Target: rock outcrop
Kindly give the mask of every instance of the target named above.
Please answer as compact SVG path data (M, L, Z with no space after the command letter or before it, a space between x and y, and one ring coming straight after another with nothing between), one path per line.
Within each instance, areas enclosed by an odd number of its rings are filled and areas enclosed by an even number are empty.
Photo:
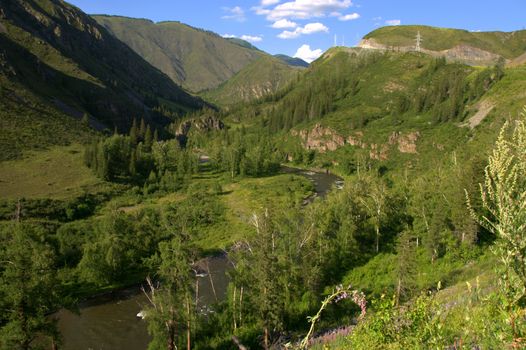
M302 130L300 131L292 130L292 136L299 136L303 141L304 146L306 149L313 150L323 153L329 151L333 151L345 145L346 141L344 137L339 134L333 129L328 127L324 127L317 123L311 130Z
M402 153L407 153L414 154L418 153L416 143L420 137L420 132L412 132L408 134L404 135L399 132L394 132L390 135L388 143L391 145L398 145L398 150Z
M214 116L203 116L203 117L191 119L183 122L178 126L175 132L175 136L183 146L186 144L190 130L194 129L205 132L216 130L223 130L225 126L223 122L218 118Z
M405 134L398 132L393 132L389 137L386 143L380 143L368 144L363 141L363 133L359 131L347 136L346 138L330 127L325 127L320 124L316 124L311 130L292 130L291 134L300 138L305 149L312 150L322 153L330 151L334 151L343 146L348 145L365 149L370 149L369 156L371 159L382 160L387 160L391 146L396 146L400 153L417 154L417 142L421 135L418 131Z

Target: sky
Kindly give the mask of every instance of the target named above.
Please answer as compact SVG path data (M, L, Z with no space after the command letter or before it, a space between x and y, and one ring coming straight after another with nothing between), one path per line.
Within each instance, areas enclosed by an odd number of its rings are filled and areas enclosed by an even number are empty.
M526 0L328 0L116 0L68 0L88 14L107 14L149 19L155 22L166 21L178 21L197 27L213 31L223 36L239 37L250 42L259 48L271 54L284 54L301 58L309 62L317 58L326 50L335 45L355 46L363 36L381 26L419 24L442 27L466 29L472 31L511 31L526 28Z

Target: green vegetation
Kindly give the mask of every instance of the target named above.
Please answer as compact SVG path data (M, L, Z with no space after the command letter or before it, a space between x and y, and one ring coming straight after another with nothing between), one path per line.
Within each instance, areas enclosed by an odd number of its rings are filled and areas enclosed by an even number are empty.
M99 15L96 19L118 37L125 34L136 50L149 51L154 38L166 41L166 48L189 47L191 55L168 60L169 53L155 49L148 60L169 70L176 80L187 74L195 89L216 85L234 74L233 78L206 95L229 109L192 111L203 105L139 58L93 20L66 4L42 0L37 3L24 0L1 6L6 33L0 34L2 99L2 125L10 129L2 137L0 175L0 349L28 349L59 342L59 334L46 315L83 297L147 280L150 307L145 310L153 349L231 349L234 343L253 348L328 346L335 349L494 348L523 346L526 276L525 221L525 123L516 117L525 104L526 66L505 67L502 61L492 67L473 67L422 54L333 48L305 70L294 69L246 44L173 22L160 23ZM214 312L202 313L195 288L200 259L213 254L227 254L230 268L226 297L210 307ZM437 36L436 49L461 42L474 43L511 59L525 42L522 34L478 33L418 27L424 35ZM346 182L322 198L314 197L314 185L304 177L281 171L287 162L305 169L322 169L340 174ZM378 29L367 37L402 41L414 27ZM37 46L35 33L42 33L44 21L59 27ZM270 78L274 86L248 97L241 92L255 88ZM73 121L56 108L63 103L80 112ZM103 120L115 132L97 133L87 128ZM211 73L215 65L233 58L228 69ZM216 58L202 48L216 42ZM32 135L46 129L50 136Z
M172 121L174 117L203 106L202 101L188 94L126 46L115 38L88 16L68 4L42 0L38 5L30 1L17 1L13 3L1 5L2 15L0 22L3 29L0 39L0 124L3 130L0 140L2 148L0 160L18 158L26 150L86 141L91 134L86 124L97 130L117 128L126 132L130 127L133 118L144 117L152 126L161 127ZM88 123L81 121L84 114L88 114ZM52 34L48 35L51 27L55 28Z
M417 25L409 26L405 25L403 26L388 26L380 28L366 35L363 39L373 39L379 43L390 47L405 46L415 46L416 33L419 31L424 39L421 45L423 48L435 51L440 51L453 48L458 45L467 45L497 54L509 59L519 56L525 52L524 41L526 38L526 30L515 31L510 33L504 32L472 32L465 30L442 28Z
M214 33L198 29L179 22L166 22L154 23L148 20L136 19L114 16L93 16L99 23L110 31L113 35L127 44L147 61L170 77L175 82L194 92L216 87L227 80L251 62L265 55L264 53L254 48L225 39Z
M283 61L292 66L305 68L309 67L309 63L306 62L299 58L287 56L287 55L278 54L273 56Z
M255 60L246 66L227 81L215 89L204 92L202 96L216 104L221 105L230 105L236 103L241 103L260 98L276 92L287 85L298 76L300 70L294 68L289 64L278 58L270 56L265 56Z
M33 151L23 159L14 161L5 161L0 163L0 177L1 181L0 194L1 199L17 199L26 197L60 199L73 197L91 189L104 186L89 170L83 166L84 148L77 144L61 147L54 147L45 151Z

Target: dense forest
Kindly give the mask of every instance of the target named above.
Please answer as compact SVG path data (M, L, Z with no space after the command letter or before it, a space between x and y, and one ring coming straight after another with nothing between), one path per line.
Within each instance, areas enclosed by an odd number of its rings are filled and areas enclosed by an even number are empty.
M4 32L0 21L0 39L15 47L16 38L27 38L12 57L0 47L0 105L7 107L0 114L13 131L1 137L7 154L0 163L0 350L59 349L68 347L62 316L67 311L80 317L88 305L123 291L145 299L134 325L148 329L149 349L477 349L526 348L526 99L524 92L526 65L510 65L511 55L501 55L491 65L475 66L419 52L338 47L330 49L306 69L292 71L284 86L257 98L216 106L188 94L86 15L59 2L42 0L42 6L23 1L26 6L5 6L0 19L13 15ZM16 25L27 9L36 6L45 20L31 19L34 31L52 20L76 33L72 23L84 23L80 34L93 41L78 46L87 53L78 67L61 57L71 48L42 29L42 57L57 59L55 75L48 65L38 69L29 64L10 59L29 48L39 55L37 40ZM93 39L99 36L116 45L131 67L92 59L109 44ZM47 83L56 87L48 93L63 94L63 100L82 111L75 119L53 108L45 94ZM225 262L225 286L216 288L209 263L213 258ZM59 68L85 79L81 89L68 91L75 83L59 76ZM210 281L213 302L202 301L200 281ZM22 73L38 76L38 88L28 90ZM109 90L98 85L95 73L105 74ZM213 39L227 47L238 45L214 35ZM141 81L133 68L138 66L149 78ZM97 85L96 101L84 92ZM105 104L112 95L119 98L118 105ZM52 125L48 137L37 131ZM39 118L28 124L26 119L39 113ZM109 82L116 71L121 78Z

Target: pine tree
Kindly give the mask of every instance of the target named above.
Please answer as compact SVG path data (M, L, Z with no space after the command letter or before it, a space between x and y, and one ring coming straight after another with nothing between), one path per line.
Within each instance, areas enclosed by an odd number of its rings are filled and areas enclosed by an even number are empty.
M399 236L396 249L397 251L397 264L396 269L397 279L396 300L397 305L403 297L410 297L412 292L416 289L416 278L415 278L417 270L416 251L416 244L411 231L406 229Z
M138 132L136 119L134 117L133 121L132 126L129 133L131 141L133 145L136 145L138 141Z
M145 293L151 304L151 308L147 309L146 314L149 325L148 329L153 338L150 347L158 349L165 348L169 350L174 350L186 339L187 350L191 349L191 324L194 306L192 288L194 284L192 277L191 252L178 235L170 241L159 243L159 253L155 262L158 266L157 277L161 284L156 286L148 279L150 290Z
M89 115L86 113L84 113L81 120L81 124L86 127L89 127Z
M145 123L144 118L141 118L140 127L138 132L138 136L143 139L144 139L146 131L146 127Z
M147 150L150 150L153 142L152 134L149 124L144 135L144 143Z
M137 153L135 148L133 148L131 152L130 160L129 165L129 172L132 177L135 177L137 173L136 165L137 159Z
M0 289L2 312L0 319L0 349L17 349L26 350L34 348L33 340L38 339L42 341L49 339L53 345L59 334L55 324L49 314L59 307L57 303L59 299L55 269L55 256L52 248L41 240L45 235L32 225L17 222L6 226L0 232L0 240L3 246L0 250Z
M278 258L277 242L279 234L272 222L267 211L261 216L254 216L253 223L257 232L257 237L252 247L254 254L252 265L256 268L254 285L256 288L258 299L257 306L259 310L259 315L263 328L264 349L269 349L272 337L272 333L280 331L283 325L283 319L284 301L281 294L283 290L278 277L281 271Z

